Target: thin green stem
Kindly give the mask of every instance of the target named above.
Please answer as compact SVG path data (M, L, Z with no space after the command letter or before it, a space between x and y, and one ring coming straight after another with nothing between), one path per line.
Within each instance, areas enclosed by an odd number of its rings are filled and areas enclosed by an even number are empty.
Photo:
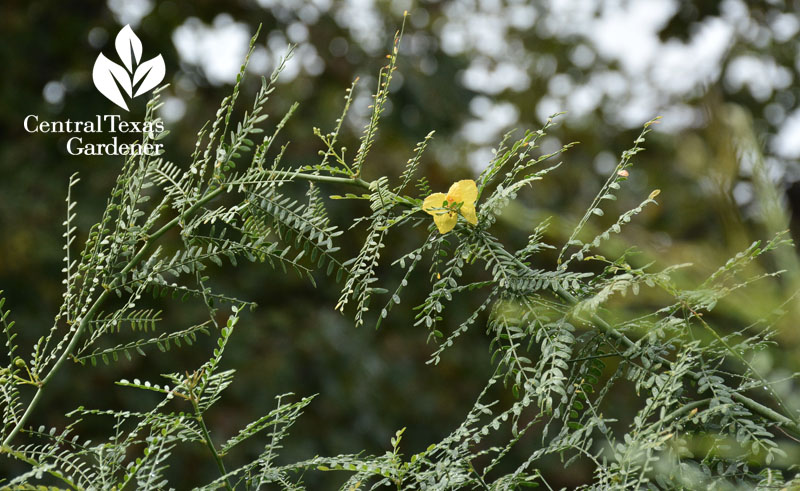
M286 178L286 182L290 182L297 179L309 181L341 184L354 185L369 190L372 183L357 177L341 177L313 174L302 173L290 171L274 170L276 171L269 171L269 178L264 182L275 182L277 177ZM254 181L234 180L230 183L223 184L226 186L230 184L235 186L252 182L263 182L261 181Z
M22 416L14 427L2 443L3 447L8 446L16 435L25 424L42 397L45 387L73 351L78 341L87 327L90 319L94 316L102 304L111 293L106 289L97 299L81 321L72 338L62 354L56 362L46 377L40 382L36 392Z
M693 410L703 406L711 402L712 398L706 398L691 402L681 406L681 407L666 415L663 420L668 422L679 417L680 416Z
M8 453L14 457L35 467L39 463L32 459L26 456L24 452L19 452L9 448L3 448L3 451ZM62 481L73 489L81 489L72 480L53 469L49 469L45 471L52 476Z
M18 433L22 429L41 400L45 388L71 355L91 322L103 304L110 296L117 283L114 282L100 294L78 324L69 343L48 373L38 385L37 389L21 418L3 441L2 446L7 447ZM228 188L227 184L208 192L189 208L174 218L148 237L139 250L121 271L118 278L122 278L137 266L152 248L157 240L176 226L184 221L200 208L224 192ZM273 171L272 175L280 175L302 180L354 185L370 190L370 183L359 178L346 178L299 173L295 173L288 171Z
M797 419L786 405L780 396L769 383L752 365L742 354L737 351L704 320L701 315L689 306L685 301L681 301L683 304L692 314L726 349L730 353L749 369L752 374L762 383L764 388L769 391L771 395L786 415L790 417L794 423L798 423Z
M194 409L195 417L199 424L206 444L213 456L220 473L224 480L225 487L230 490L234 490L227 478L227 472L221 457L211 439L211 437L198 406L197 402L193 396L191 400Z
M575 358L567 360L567 363L574 363L578 362L591 360L596 359L600 359L612 357L620 357L625 358L623 354L615 352L616 353L609 353L598 355L581 357L579 358Z
M792 417L781 414L737 392L731 394L732 399L740 403L750 410L771 421L782 425L797 435L800 435L800 425ZM629 347L636 345L626 336L618 331L606 321L595 313L590 320L605 333L613 337ZM558 288L557 293L559 296L573 305L578 304L578 299L565 290ZM692 371L687 372L696 380L700 379L701 375ZM667 359L660 356L657 358L663 363L668 364L672 363Z
M109 288L103 291L80 321L69 343L48 373L41 382L31 401L20 419L3 442L3 446L7 446L25 424L42 397L45 388L73 352L75 348L89 324L100 308L110 295L113 288L113 283ZM176 217L151 235L136 254L121 271L120 276L126 275L141 261L156 241L168 231L199 208L222 192L221 188L208 193L184 213Z

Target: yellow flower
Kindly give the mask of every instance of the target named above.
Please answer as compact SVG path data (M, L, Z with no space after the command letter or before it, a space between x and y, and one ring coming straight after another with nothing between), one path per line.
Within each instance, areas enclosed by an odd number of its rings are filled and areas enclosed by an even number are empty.
M456 225L459 212L470 224L477 225L477 218L475 204L478 194L476 183L472 180L462 180L452 184L447 194L441 193L434 193L424 199L422 210L433 216L434 221L440 232L444 234L452 230Z

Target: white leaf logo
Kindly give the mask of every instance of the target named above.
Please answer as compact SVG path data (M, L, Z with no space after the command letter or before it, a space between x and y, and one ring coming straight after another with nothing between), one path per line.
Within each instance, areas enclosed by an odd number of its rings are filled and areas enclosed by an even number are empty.
M93 80L95 85L100 92L110 100L127 111L128 108L119 88L120 85L127 93L130 98L132 91L130 77L123 67L106 58L101 52L98 57L94 65L93 72Z
M165 66L163 57L159 55L147 61L140 63L143 50L141 41L135 34L128 24L120 30L115 39L115 47L118 55L123 65L113 62L100 52L95 62L92 75L94 84L101 94L120 107L127 111L128 107L123 92L130 98L137 97L155 88L163 79L165 75Z
M142 81L134 95L136 97L156 87L157 84L162 81L165 75L165 65L162 56L158 56L139 65L134 74L132 86L135 86L140 80Z
M137 65L140 60L143 51L142 44L128 24L120 30L115 39L115 47L119 56L129 73L133 73L133 68L132 53Z

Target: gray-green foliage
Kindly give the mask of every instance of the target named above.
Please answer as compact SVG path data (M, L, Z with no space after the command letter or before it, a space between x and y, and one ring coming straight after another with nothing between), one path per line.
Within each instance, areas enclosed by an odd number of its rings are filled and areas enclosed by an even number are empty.
M82 254L72 257L76 235L72 191L79 179L70 179L67 207L63 302L51 328L27 354L15 344L16 328L0 298L0 316L8 350L1 381L3 457L26 462L31 471L4 481L9 486L51 482L75 488L168 488L164 475L172 454L189 445L205 446L220 475L203 488L257 489L269 484L302 490L305 471L348 474L342 488L451 489L515 489L522 486L550 486L540 469L543 463L586 461L595 470L585 489L780 487L794 476L779 442L783 435L800 436L797 411L788 407L747 360L770 343L771 330L762 326L721 334L703 318L722 297L760 278L748 276L747 266L763 254L789 243L782 235L740 253L694 289L680 288L672 278L674 269L633 268L624 257L609 261L595 250L647 206L655 205L655 192L596 237L586 238L583 229L620 191L650 124L622 158L559 253L553 270L531 268L532 257L558 248L544 241L548 222L536 225L523 248L511 249L492 231L498 216L525 186L533 185L559 166L546 164L569 148L537 157L538 144L551 123L514 141L508 135L478 179L478 225L460 222L452 233L441 235L420 206L429 189L419 165L432 133L416 146L397 184L384 177L365 182L361 174L375 140L397 54L397 41L380 76L372 112L352 162L336 144L351 101L352 87L346 92L343 114L329 134L314 128L324 147L319 163L297 167L284 164L276 140L294 107L257 143L266 115L264 108L282 65L263 83L252 106L237 124L231 120L246 62L231 97L224 99L214 121L201 130L188 169L154 156L131 157L125 162L100 221L89 231ZM430 280L428 297L415 308L415 324L438 344L429 362L435 366L468 329L485 329L494 372L459 426L418 454L405 455L399 430L384 455L314 456L289 464L279 458L281 446L313 397L277 396L275 408L223 443L214 441L204 416L236 377L223 358L243 308L254 306L209 288L209 266L226 267L243 260L260 263L315 281L314 271L343 285L337 308L354 316L354 327L386 318L401 304L406 286ZM209 360L190 372L165 374L160 382L119 380L122 389L153 392L160 400L147 412L78 408L66 415L75 422L57 430L28 426L52 377L68 362L106 364L156 348L163 351L191 344L200 335L219 338ZM342 232L328 218L319 185L351 186L361 191L332 198L367 200L370 212L352 225L366 227L366 239L358 252L346 260L336 243ZM163 313L139 306L144 295L198 298L207 310L208 320L172 331L159 328ZM613 319L607 305L618 297L646 288L658 290L669 300L634 318ZM390 235L411 227L427 229L422 244L399 258L384 258L381 252ZM637 392L640 403L632 420L620 426L607 399L621 386ZM85 441L75 425L84 418L103 418L109 422L106 441ZM248 439L260 441L263 451L249 462L229 462L228 451ZM448 308L454 297L468 293L484 297L470 312L454 312ZM404 271L399 285L383 285L376 266L387 263ZM169 251L158 242L167 231L179 234L181 247ZM136 341L113 342L121 329L140 333ZM570 267L589 259L601 265L597 273ZM454 332L442 332L445 314L460 320ZM307 185L305 200L296 200L285 190ZM500 385L511 395L504 403L492 397ZM147 117L152 120L159 105L157 97L149 103ZM374 299L385 305L371 317L369 306ZM145 133L144 141L164 137Z

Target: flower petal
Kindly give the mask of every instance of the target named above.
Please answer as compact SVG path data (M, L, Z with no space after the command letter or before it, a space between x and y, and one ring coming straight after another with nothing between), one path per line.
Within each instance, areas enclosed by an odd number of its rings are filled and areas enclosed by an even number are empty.
M439 230L440 234L445 234L452 230L455 226L458 219L458 215L454 212L445 212L445 213L434 215L433 220Z
M423 211L435 216L447 213L443 210L439 210L442 208L442 204L446 201L447 197L444 193L434 193L425 198L422 207Z
M461 215L465 218L467 222L471 223L473 225L477 225L478 219L477 220L476 210L474 204L466 203L461 206L460 211Z
M478 192L476 184L474 180L462 180L453 184L448 191L447 197L453 199L453 201L457 203L474 204L478 196Z

